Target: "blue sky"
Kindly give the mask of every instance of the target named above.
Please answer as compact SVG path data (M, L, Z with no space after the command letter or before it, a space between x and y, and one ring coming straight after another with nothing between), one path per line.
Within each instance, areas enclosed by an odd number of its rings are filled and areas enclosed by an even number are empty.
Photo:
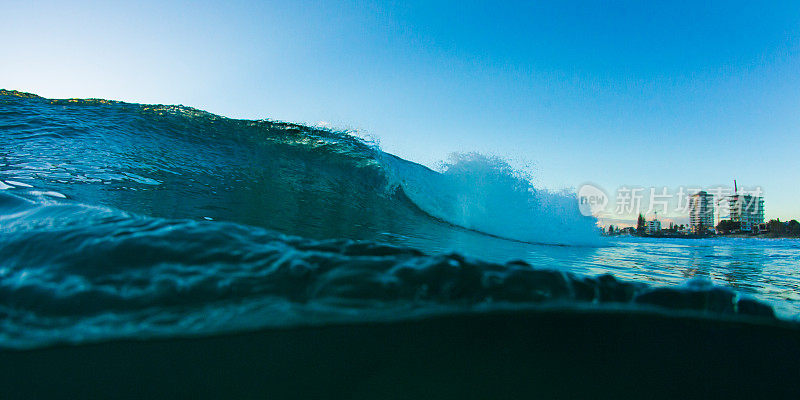
M800 2L613 2L369 2L239 1L217 2L46 2L5 0L1 6L4 22L0 27L0 87L33 92L48 97L101 97L136 102L186 104L230 117L267 118L352 129L378 138L385 151L434 167L452 152L478 151L508 158L513 165L531 168L537 185L550 188L576 187L590 181L612 193L619 187L708 187L738 181L743 185L763 187L768 218L800 218Z

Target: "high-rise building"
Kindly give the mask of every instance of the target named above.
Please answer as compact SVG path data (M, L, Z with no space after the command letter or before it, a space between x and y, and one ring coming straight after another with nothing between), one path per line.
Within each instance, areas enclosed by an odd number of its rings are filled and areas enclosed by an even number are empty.
M714 218L715 208L713 199L713 195L705 191L701 191L689 197L689 228L692 233L705 233L709 230L714 228Z
M656 234L660 232L661 232L661 222L657 219L655 218L652 220L647 221L646 228L646 233L649 234Z
M764 202L763 197L746 194L735 194L728 197L730 216L730 220L738 224L740 231L749 232L754 229L758 229L758 225L764 223Z

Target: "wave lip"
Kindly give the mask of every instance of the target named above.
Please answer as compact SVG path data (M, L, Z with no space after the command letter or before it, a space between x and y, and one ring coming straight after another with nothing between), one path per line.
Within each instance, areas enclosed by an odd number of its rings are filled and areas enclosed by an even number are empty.
M600 242L594 219L581 214L574 193L550 191L533 187L529 176L513 168L504 160L475 153L451 155L450 161L444 165L444 173L435 173L421 166L392 157L386 159L390 169L390 180L403 188L405 194L421 209L435 217L458 226L502 238L532 243L567 245L599 246Z

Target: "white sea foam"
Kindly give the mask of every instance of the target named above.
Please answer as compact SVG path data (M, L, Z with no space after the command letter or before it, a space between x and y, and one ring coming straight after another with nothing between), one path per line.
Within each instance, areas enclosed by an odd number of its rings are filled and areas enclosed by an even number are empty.
M575 195L565 191L557 192L533 187L529 176L514 169L504 160L475 153L453 155L441 174L419 165L394 158L389 158L391 180L402 187L407 196L426 213L458 226L505 238L527 242L566 245L599 245L601 241L596 231L594 218L584 216L580 212Z

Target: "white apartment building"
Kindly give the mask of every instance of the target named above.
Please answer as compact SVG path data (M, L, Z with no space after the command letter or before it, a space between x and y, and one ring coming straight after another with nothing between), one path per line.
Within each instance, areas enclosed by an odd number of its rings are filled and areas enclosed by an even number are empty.
M730 216L730 220L739 224L739 229L744 232L749 232L754 229L758 230L758 225L764 223L764 201L762 197L748 194L736 194L728 197Z
M689 228L692 233L705 233L706 231L715 227L714 221L715 209L713 195L705 191L701 191L689 197Z
M649 234L659 233L661 230L661 223L658 219L654 219L646 222L646 233Z

